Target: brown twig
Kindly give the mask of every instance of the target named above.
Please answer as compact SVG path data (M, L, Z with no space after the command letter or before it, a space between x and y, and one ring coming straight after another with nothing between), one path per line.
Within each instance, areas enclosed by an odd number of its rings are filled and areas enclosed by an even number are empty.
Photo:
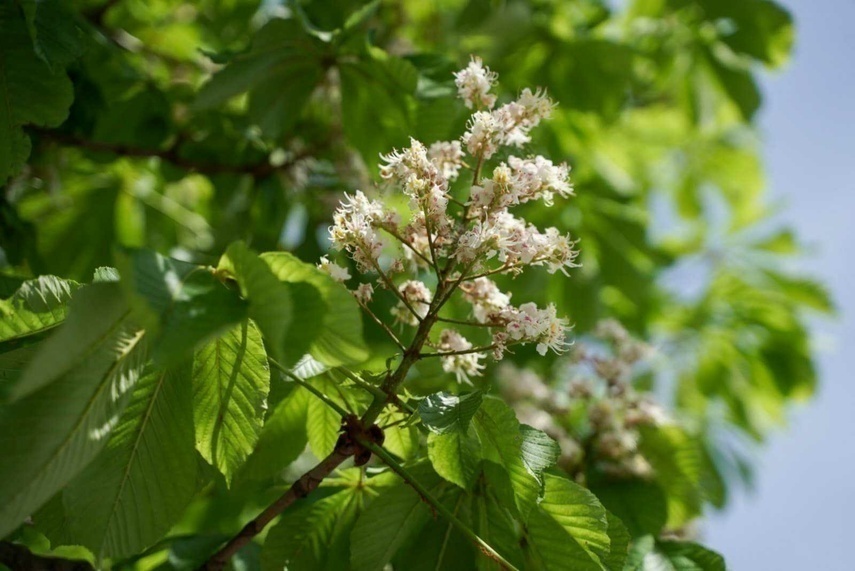
M258 534L276 517L298 500L305 497L319 486L321 482L331 474L340 465L351 456L350 450L339 449L338 445L334 451L296 481L291 486L287 491L255 518L249 521L236 536L235 536L213 556L199 568L203 570L218 571L224 569L228 562L242 547L248 543Z
M225 173L248 174L256 178L264 178L279 170L287 169L299 160L311 154L312 150L297 154L291 159L280 165L273 165L267 158L260 162L235 165L223 163L215 163L190 159L181 155L180 150L181 137L177 138L175 143L164 149L151 149L122 144L91 140L76 135L38 128L30 128L31 132L46 140L65 146L71 146L97 152L105 152L132 158L158 158L181 168L207 174L221 174Z

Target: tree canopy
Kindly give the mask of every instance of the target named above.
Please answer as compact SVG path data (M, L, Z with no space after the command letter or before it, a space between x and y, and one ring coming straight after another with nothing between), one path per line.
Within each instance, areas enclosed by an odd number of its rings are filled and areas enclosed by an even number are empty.
M788 12L772 0L584 0L300 1L0 0L0 457L0 565L14 570L53 558L102 569L440 569L721 570L723 557L697 543L693 525L707 510L726 507L731 490L752 480L751 451L785 422L789 404L811 397L817 383L807 319L834 311L823 285L788 269L802 249L793 230L777 224L767 199L755 117L763 102L757 75L786 64L795 29Z

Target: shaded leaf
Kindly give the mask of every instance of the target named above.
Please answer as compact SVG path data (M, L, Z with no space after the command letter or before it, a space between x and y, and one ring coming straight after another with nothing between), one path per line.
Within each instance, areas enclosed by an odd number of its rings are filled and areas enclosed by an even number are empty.
M59 126L65 119L73 99L72 84L64 73L53 73L34 51L26 23L14 2L2 2L0 6L0 28L3 32L0 36L0 99L6 103L0 106L0 184L19 172L30 153L31 143L21 127L31 124L46 127Z
M293 284L306 284L314 287L320 294L321 300L310 300L300 296L299 301L304 314L304 318L295 334L311 341L309 351L313 357L322 363L331 366L350 365L362 362L368 358L369 354L362 336L362 324L361 309L346 288L313 265L303 262L291 254L282 252L262 254L261 258L268 264L276 277L283 281Z
M69 484L62 494L73 537L101 557L119 558L134 554L153 544L176 523L196 491L197 479L197 462L193 452L194 440L191 367L189 363L169 370L149 368L136 384L127 407L113 430L105 448L91 464Z
M0 448L3 452L4 463L15 466L15 470L6 470L0 481L0 536L5 536L50 498L84 468L106 444L109 433L127 401L127 393L134 386L143 364L142 333L130 327L126 321L127 308L117 284L96 284L82 289L75 297L67 326L41 345L35 358L17 384L19 400L3 407L0 413ZM74 336L77 322L86 322L88 332L101 332L96 336Z

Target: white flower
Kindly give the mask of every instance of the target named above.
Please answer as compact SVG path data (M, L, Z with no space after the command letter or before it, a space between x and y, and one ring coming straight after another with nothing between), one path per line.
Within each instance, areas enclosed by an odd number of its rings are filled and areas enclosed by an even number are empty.
M479 362L485 355L475 352L457 355L450 355L441 357L443 371L455 373L458 382L471 383L469 376L480 376L484 365ZM446 329L441 332L438 348L440 352L451 352L468 351L474 346L456 331L452 329Z
M497 317L505 323L504 332L508 338L494 336L494 343L500 343L504 346L507 340L525 344L531 342L537 343L537 352L543 356L550 349L559 354L567 350L570 345L566 340L565 333L568 327L566 319L557 317L555 305L550 304L544 309L540 309L533 303L529 302L517 308L509 306L499 313Z
M467 126L467 130L461 138L469 153L471 155L485 159L489 159L498 149L500 138L500 125L492 114L488 112L480 111L472 115Z
M351 277L347 268L342 267L335 263L330 261L327 256L323 256L320 260L320 262L317 267L326 273L336 281L343 282L347 280Z
M499 314L510 305L510 295L500 291L497 285L491 280L485 277L481 277L474 280L462 283L460 287L465 300L471 304L474 318L480 323L486 323L490 322L493 316Z
M492 108L496 100L496 96L489 93L493 84L497 79L498 75L485 66L480 58L473 56L466 68L454 74L459 97L464 100L466 106L471 109L481 107Z
M543 199L546 204L551 207L554 193L567 198L574 192L569 180L569 167L565 164L555 165L549 160L541 156L537 156L532 159L522 159L512 156L507 161L513 170L511 186L517 201L513 203L524 203L530 200Z
M579 266L575 262L578 252L572 247L576 244L569 237L561 235L556 228L550 227L542 234L535 231L531 234L532 246L535 251L533 265L546 265L548 273L554 273L559 270L567 276L567 269Z
M385 217L382 206L379 202L368 199L360 190L352 196L345 194L345 198L333 216L334 225L330 228L330 236L333 246L337 249L347 251L356 262L360 271L369 271L373 268L383 249L383 242L374 227Z
M371 301L373 296L374 290L373 286L369 283L361 283L352 293L363 305L367 305Z
M534 92L526 88L522 92L518 100L502 106L492 112L494 119L499 130L498 141L500 145L521 147L530 141L529 132L543 120L550 116L555 105L548 97L545 92L539 89Z
M452 181L457 179L462 164L463 154L460 141L439 141L432 144L429 148L427 154L432 163L437 167L444 178Z
M448 181L439 168L428 156L428 149L420 142L412 138L410 147L399 151L394 149L390 154L380 156L387 163L381 167L381 176L395 181L402 185L404 193L410 198L409 207L414 214L425 215L433 230L444 228L451 224L447 216L448 199L446 195Z
M419 322L419 318L423 318L427 315L432 298L432 293L423 282L416 280L408 280L399 286L398 290L401 295L409 304L412 309L412 311L401 301L391 310L397 321L401 322L408 325L416 326ZM418 318L413 313L417 314Z

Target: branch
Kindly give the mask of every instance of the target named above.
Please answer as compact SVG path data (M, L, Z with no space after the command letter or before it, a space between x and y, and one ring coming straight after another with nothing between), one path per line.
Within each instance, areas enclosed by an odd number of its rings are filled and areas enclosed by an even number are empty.
M469 527L457 518L455 514L439 501L417 480L389 453L382 447L367 439L359 439L359 443L377 456L405 481L416 490L423 500L448 521L487 556L510 571L518 571L516 567L505 559Z
M498 325L493 323L483 323L472 321L467 321L448 318L439 317L437 321L448 323L460 325L464 326L479 327L485 327L489 328L494 327L498 327Z
M309 151L301 152L281 165L275 166L266 159L261 162L238 165L233 165L194 160L181 156L179 149L180 135L175 143L164 149L149 149L123 144L111 143L86 139L75 135L38 128L30 128L29 130L43 138L61 145L77 147L96 152L106 152L122 156L134 158L158 158L181 168L207 174L221 174L225 173L242 174L248 174L256 178L264 178L277 171L286 169L299 160L310 155Z
M0 563L12 570L17 571L94 571L94 567L89 562L82 560L71 560L54 557L36 555L23 545L2 541L0 545Z
M498 346L494 344L493 345L487 346L477 347L465 350L446 352L420 353L420 358L438 357L442 357L458 355L462 355L492 351Z
M258 516L247 523L236 536L200 567L200 570L213 571L220 571L224 569L228 562L242 547L248 543L257 535L275 518L299 499L303 498L316 489L323 480L332 474L334 470L352 455L337 447L334 451L296 481L292 485L288 490Z

